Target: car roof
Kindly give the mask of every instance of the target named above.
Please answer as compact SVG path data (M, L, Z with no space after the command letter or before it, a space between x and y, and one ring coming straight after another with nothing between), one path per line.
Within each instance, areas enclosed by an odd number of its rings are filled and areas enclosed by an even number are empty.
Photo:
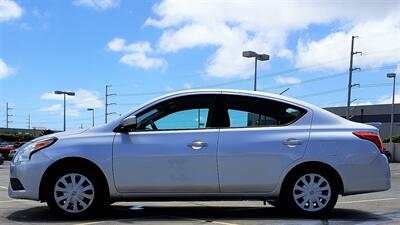
M197 94L218 93L229 94L248 95L255 96L264 97L272 99L279 100L286 102L290 102L296 104L312 109L316 108L320 108L316 106L306 102L295 98L271 93L258 91L243 90L235 89L190 89L188 90L184 90L166 94L157 98L157 100L170 97L177 95L186 95ZM151 100L154 101L155 99Z

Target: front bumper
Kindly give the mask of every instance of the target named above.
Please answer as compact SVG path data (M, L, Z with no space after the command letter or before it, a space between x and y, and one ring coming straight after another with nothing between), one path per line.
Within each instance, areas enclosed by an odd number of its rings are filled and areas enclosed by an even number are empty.
M33 155L31 160L17 163L12 162L10 166L10 180L14 178L18 180L21 184L23 188L20 190L14 190L10 182L8 190L8 194L10 198L20 199L39 200L39 192L41 179L44 173L50 164L51 163L49 158L40 151Z

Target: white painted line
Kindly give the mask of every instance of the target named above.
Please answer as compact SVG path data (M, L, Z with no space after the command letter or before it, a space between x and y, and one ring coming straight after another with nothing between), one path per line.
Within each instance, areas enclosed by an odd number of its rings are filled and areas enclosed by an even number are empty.
M0 189L3 189L8 190L8 188L4 186L0 186Z
M2 200L4 201L0 201L0 203L15 202L31 202L28 200Z
M231 223L220 221L211 221L199 219L187 217L175 216L173 216L165 215L172 218L174 218L188 220L199 222L209 223L223 225L241 225L239 224Z
M240 225L238 224L225 222L217 221L212 221L211 223L215 224L226 225Z
M385 198L383 199L376 199L360 200L350 201L338 202L338 204L344 204L359 203L369 202L382 201L387 201L396 200L399 198Z
M97 222L92 222L82 223L78 223L74 225L89 225L102 223L107 221L95 221Z

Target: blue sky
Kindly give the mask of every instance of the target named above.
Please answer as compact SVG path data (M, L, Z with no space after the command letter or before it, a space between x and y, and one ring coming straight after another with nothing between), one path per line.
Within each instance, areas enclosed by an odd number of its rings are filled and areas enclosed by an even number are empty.
M395 1L354 1L350 2L336 1L326 1L316 4L311 1L186 1L178 0L156 1L101 0L24 1L0 0L0 127L5 125L5 103L9 102L12 108L11 127L27 127L26 118L30 114L32 127L62 128L62 100L51 93L55 90L75 91L78 97L68 98L68 129L91 126L91 114L85 110L89 107L96 107L96 125L104 122L104 90L106 84L112 85L111 92L117 94L109 99L116 104L109 107L112 112L123 113L136 104L141 103L164 92L201 87L252 89L253 60L241 57L241 50L253 50L271 55L270 62L259 62L259 71L258 89L278 93L290 87L285 95L297 97L320 106L344 105L346 101L346 89L351 35L358 35L354 49L365 54L355 56L353 64L363 70L354 73L354 83L360 83L361 87L353 89L354 104L377 104L390 102L391 84L384 74L396 71L400 62L400 3Z

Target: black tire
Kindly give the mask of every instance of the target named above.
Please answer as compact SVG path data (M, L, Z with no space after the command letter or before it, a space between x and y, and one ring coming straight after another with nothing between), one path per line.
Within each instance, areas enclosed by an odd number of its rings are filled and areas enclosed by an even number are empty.
M280 200L269 200L266 202L274 207L278 208L282 208L282 205Z
M71 219L76 219L94 215L95 213L99 213L107 204L108 194L106 191L107 189L101 181L101 177L99 175L92 171L83 167L81 168L71 168L59 169L53 172L48 181L47 184L48 185L45 192L45 199L50 209L57 213L59 215ZM60 188L60 184L59 180L64 177L71 174L75 174L79 175L88 179L88 182L82 184L82 187L91 183L93 187L93 191L90 190L83 193L84 194L88 194L94 196L91 201L84 201L88 199L82 199L88 206L85 210L78 212L68 212L67 210L71 210L72 207L75 207L73 200L69 200L73 203L69 203L66 210L65 210L59 205L64 203L65 206L67 200L57 203L55 195L59 195L59 192L55 193L56 183ZM78 202L77 208L84 208L82 203ZM79 176L75 179L79 181Z
M324 217L329 215L335 206L338 198L339 193L339 189L337 184L330 173L325 171L319 171L315 169L304 169L292 174L285 183L282 190L281 194L282 200L285 204L285 208L286 208L291 212L301 216L310 217ZM321 198L317 197L310 203L305 197L297 197L297 200L295 200L295 193L301 196L303 193L297 189L294 191L296 183L299 185L303 183L298 180L303 177L306 178L311 176L312 174L316 175L314 179L317 181L318 176L322 177L322 181L321 195L326 198L327 198L329 191L323 190L330 186L330 196L328 200ZM312 189L311 191L308 192L313 198L315 193ZM300 202L307 202L302 209ZM320 209L316 210L313 208L320 207ZM323 185L326 183L325 187Z

